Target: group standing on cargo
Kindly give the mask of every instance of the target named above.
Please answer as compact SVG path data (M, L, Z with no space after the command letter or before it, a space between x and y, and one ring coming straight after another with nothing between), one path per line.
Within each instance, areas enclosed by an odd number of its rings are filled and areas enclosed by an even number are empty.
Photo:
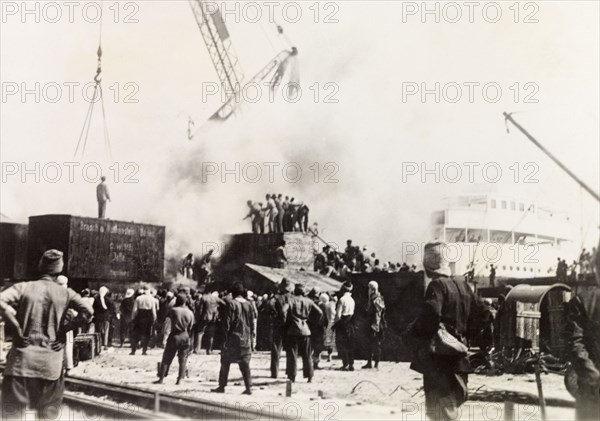
M282 194L266 194L264 203L248 200L247 204L249 211L244 219L251 219L251 224L252 232L256 234L292 232L296 231L301 232L309 232L309 208L305 203L297 201Z

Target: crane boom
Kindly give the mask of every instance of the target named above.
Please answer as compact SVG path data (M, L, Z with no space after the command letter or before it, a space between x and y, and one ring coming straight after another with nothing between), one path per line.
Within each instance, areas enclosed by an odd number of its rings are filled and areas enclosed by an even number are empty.
M506 121L509 121L520 131L533 143L562 169L593 197L600 202L600 195L578 177L565 165L549 151L536 139L519 124L514 120L511 113L503 112Z
M243 74L241 70L239 61L233 49L228 31L218 7L215 2L207 2L204 0L189 0L189 2L212 61L220 81L226 100L225 105L218 110L219 118L225 119L235 112L234 99L239 91L243 80Z
M290 50L284 50L280 52L270 61L255 75L250 80L247 84L256 84L262 81L278 66L290 57L297 54L297 50L293 48ZM228 110L235 108L240 101L239 96L233 95L210 117L210 120L224 120L223 115L229 116ZM272 83L271 89L274 89L278 83Z

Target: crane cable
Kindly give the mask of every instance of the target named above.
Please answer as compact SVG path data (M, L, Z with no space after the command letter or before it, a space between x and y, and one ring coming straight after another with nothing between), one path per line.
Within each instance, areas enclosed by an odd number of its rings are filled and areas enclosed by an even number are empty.
M112 153L104 103L104 99L101 82L102 63L101 61L103 52L101 47L102 41L102 18L103 4L101 1L101 10L99 26L99 44L97 52L97 65L96 74L94 77L94 93L86 114L83 125L74 154L74 158L76 159L81 146L81 152L80 157L83 158L87 145L93 112L94 106L99 99L101 103L103 123L103 131L105 147L109 161L112 161Z

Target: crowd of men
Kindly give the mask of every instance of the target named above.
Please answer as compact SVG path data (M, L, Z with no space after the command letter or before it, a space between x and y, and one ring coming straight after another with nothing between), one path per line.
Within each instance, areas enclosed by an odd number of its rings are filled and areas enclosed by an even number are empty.
M355 319L356 302L353 297L353 284L347 280L336 294L308 291L303 284L293 285L285 278L271 295L256 297L239 283L233 284L228 291L210 293L183 288L176 291L156 291L144 286L136 293L130 289L117 310L106 287L100 288L97 293L84 291L82 297L67 286L67 278L60 275L64 265L62 252L48 249L39 260L39 280L17 284L0 292L0 314L13 330L13 344L7 356L1 392L3 416L20 419L25 410L32 409L48 418L48 408L60 409L64 389L66 334L77 329L91 330L90 322L107 340L104 346L110 346L111 316L121 320L130 331L131 353L135 354L140 341L144 355L151 342L164 349L157 382L162 383L175 356L179 359L178 384L185 376L187 359L190 352L200 353L204 335L208 336L207 354L211 352L214 333L219 329L223 336L219 385L212 392L225 393L231 363L238 363L244 382L246 395L252 392L251 357L256 345L257 319L260 312L268 315L272 322L271 377L277 378L282 348L286 350L286 377L293 382L298 378L297 358L302 357L302 373L308 382L312 382L323 350L330 357L335 343L342 364L340 370L355 371L354 350L357 335L368 335L370 348L368 360L363 369L377 368L386 327L386 304L376 281L368 283L367 332L359 332ZM423 266L429 280L421 313L404 332L416 348L411 368L423 374L426 412L432 420L455 419L468 396L468 335L487 313L494 313L474 293L465 280L453 279L441 242L425 245ZM577 420L597 419L600 407L600 288L576 295L568 304L566 333L569 342L567 354L577 379L569 389L576 397ZM594 265L600 268L600 256L595 255ZM479 344L484 350L491 345Z
M594 246L591 252L583 248L578 261L574 259L571 265L568 264L565 259L557 258L556 273L557 281L564 283L568 281L574 282L582 279L585 275L594 274L596 271L593 260L596 255L596 249Z
M329 245L325 245L320 253L316 255L314 263L314 271L330 277L341 279L346 279L350 273L373 273L384 272L388 273L401 272L415 272L417 267L414 264L409 266L406 262L402 263L383 262L377 257L375 252L370 252L366 246L354 246L352 240L347 240L346 247L343 252L338 251Z
M266 194L264 203L248 200L247 204L249 211L244 219L251 219L252 233L278 233L298 231L299 232L308 232L309 216L309 207L302 202L296 201L294 197L284 196L281 194Z

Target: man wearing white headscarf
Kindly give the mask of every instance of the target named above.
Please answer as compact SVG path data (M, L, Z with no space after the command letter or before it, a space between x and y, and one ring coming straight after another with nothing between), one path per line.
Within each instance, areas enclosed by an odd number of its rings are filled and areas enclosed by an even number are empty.
M368 360L365 366L361 367L364 369L369 369L373 368L372 362L374 359L374 366L377 370L381 355L381 351L385 325L385 321L384 317L385 307L384 299L380 293L378 283L375 281L370 281L368 285L369 295L367 307L367 312L369 323L369 336L370 350Z
M410 368L423 374L426 412L429 419L436 420L458 419L459 408L467 399L467 373L470 368L468 358L443 356L433 353L430 345L440 326L444 325L448 333L464 344L469 327L473 324L481 310L478 301L467 283L461 280L457 281L452 278L448 260L445 258L446 244L437 242L425 245L423 264L426 274L431 280L426 290L422 313L412 325L411 332L420 343Z

